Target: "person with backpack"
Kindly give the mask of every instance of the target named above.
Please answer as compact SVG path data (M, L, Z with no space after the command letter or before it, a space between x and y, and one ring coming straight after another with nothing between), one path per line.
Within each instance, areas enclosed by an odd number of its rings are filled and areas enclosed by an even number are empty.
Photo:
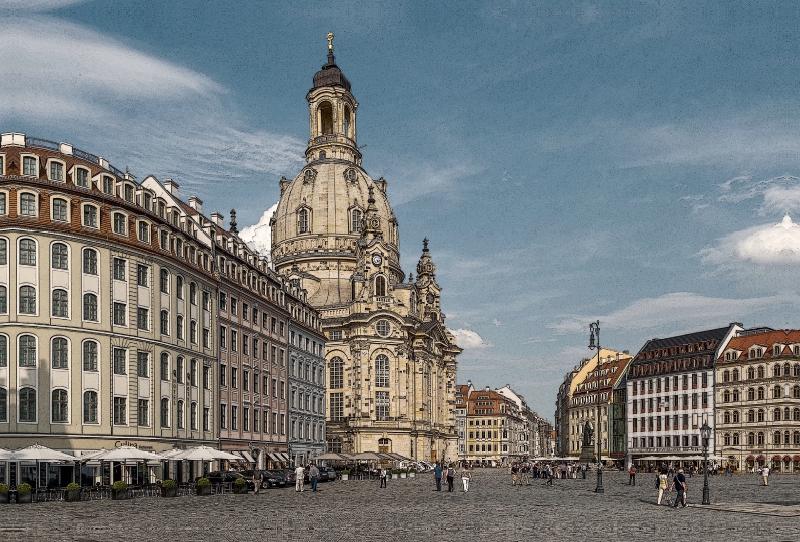
M441 464L437 462L434 469L434 472L436 484L436 491L441 491L441 483L443 471Z
M454 492L454 484L455 470L451 462L448 467L446 474L447 483L449 492Z

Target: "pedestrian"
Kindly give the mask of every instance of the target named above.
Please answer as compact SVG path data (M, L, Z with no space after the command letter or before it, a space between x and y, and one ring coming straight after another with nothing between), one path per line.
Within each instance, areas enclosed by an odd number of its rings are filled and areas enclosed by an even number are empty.
M258 495L262 484L264 480L264 472L256 469L253 473L252 480L254 484L254 495Z
M468 492L471 479L472 481L472 474L469 468L465 462L461 470L461 476L463 487L463 492Z
M761 474L763 479L763 484L764 486L768 486L768 478L770 473L770 469L769 467L765 465L761 470Z
M521 472L520 485L524 484L530 486L530 479L529 475L530 469L530 464L526 461L522 463Z
M586 464L582 464L581 468L582 474L582 478L585 479L586 479L587 466Z
M448 467L446 474L446 478L448 486L448 491L453 493L454 489L454 485L455 471L453 464L451 463Z
M296 486L296 492L304 492L304 477L305 471L303 465L299 465L295 468Z
M553 472L552 465L548 464L545 467L546 477L547 475L548 480L545 484L551 486L553 485L553 479L554 475Z
M673 487L675 487L677 491L674 507L677 508L680 503L684 508L687 506L686 501L686 493L687 487L686 480L683 469L678 469L677 473L669 489L670 493Z
M635 486L636 484L636 469L633 463L631 463L629 471L629 485L631 485Z
M320 472L316 464L313 463L312 462L309 475L310 474L312 489L313 493L317 491L317 485Z
M668 479L667 472L666 468L662 468L661 472L657 476L657 481L656 486L658 489L658 498L657 505L661 505L662 499L664 493L667 489L668 485Z
M441 491L441 485L443 470L441 465L438 461L435 465L434 471L436 484L436 491Z
M512 481L512 486L515 486L517 481L518 467L516 462L515 462L511 465L510 469Z
M386 469L382 467L380 471L380 483L379 488L386 488L387 486L387 471Z

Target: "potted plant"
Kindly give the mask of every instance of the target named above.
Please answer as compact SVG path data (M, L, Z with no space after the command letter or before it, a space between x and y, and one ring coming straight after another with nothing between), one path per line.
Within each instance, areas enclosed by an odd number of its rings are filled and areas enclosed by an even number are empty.
M394 469L392 472L392 479L398 479L400 476L400 470L398 469Z
M349 480L350 470L346 469L341 472L341 479L342 481L346 481Z
M197 496L206 496L211 494L211 481L207 478L203 477L198 480L196 486Z
M406 479L407 477L407 471L405 470L400 470L400 478L402 479Z
M415 478L417 471L417 470L413 468L409 470L408 477L411 478Z
M64 500L67 502L80 502L81 488L76 482L70 482L67 486L64 492Z
M234 494L247 494L248 492L247 484L245 478L241 477L236 479L234 483Z
M9 501L9 489L10 489L8 485L4 483L0 483L0 503L8 503Z
M32 503L32 488L30 484L26 483L22 483L17 486L17 503Z
M162 497L177 497L177 484L172 479L167 479L162 482L161 489Z
M112 487L112 500L127 500L129 497L126 483L122 481L115 481Z

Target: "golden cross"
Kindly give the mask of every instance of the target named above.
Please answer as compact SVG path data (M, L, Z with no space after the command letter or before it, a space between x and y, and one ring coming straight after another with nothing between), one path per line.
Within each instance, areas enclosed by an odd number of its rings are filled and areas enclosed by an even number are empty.
M328 50L332 53L334 49L333 46L332 42L334 38L334 34L330 31L327 35L328 46Z

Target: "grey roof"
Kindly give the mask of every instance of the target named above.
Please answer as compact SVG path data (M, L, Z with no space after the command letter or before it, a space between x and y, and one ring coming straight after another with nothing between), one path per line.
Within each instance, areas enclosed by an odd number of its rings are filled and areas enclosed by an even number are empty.
M705 342L709 344L709 348L702 350L697 350L691 353L692 356L702 353L714 353L718 342L724 339L730 328L730 326L697 332L661 339L657 338L649 340L641 349L637 355L632 365L650 361L639 357L644 353L656 350L689 344L693 344ZM684 357L689 353L680 353L673 355L660 357L659 360L665 360ZM715 341L714 346L710 345L710 341Z

